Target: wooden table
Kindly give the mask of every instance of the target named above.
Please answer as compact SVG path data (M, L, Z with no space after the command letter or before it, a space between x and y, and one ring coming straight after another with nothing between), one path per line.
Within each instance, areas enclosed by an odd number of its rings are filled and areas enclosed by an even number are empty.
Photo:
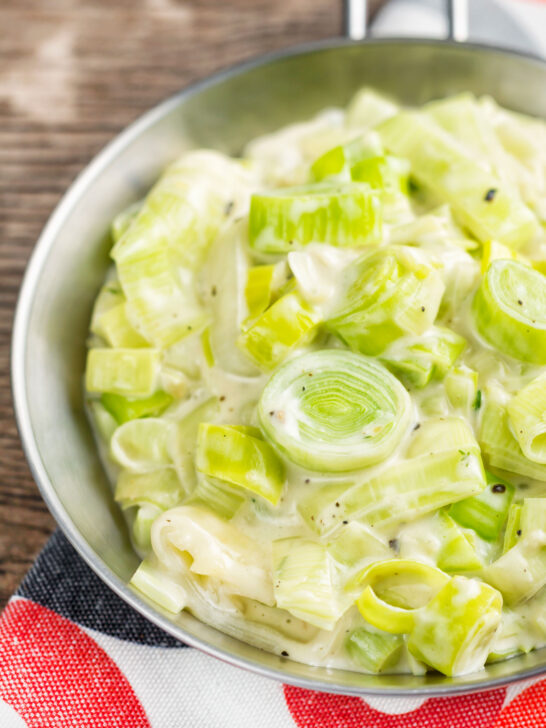
M0 7L0 608L14 590L54 527L26 465L13 418L9 379L9 349L13 310L24 267L44 223L73 178L102 147L126 125L157 102L195 80L243 59L295 44L341 33L341 0L92 0L2 0Z

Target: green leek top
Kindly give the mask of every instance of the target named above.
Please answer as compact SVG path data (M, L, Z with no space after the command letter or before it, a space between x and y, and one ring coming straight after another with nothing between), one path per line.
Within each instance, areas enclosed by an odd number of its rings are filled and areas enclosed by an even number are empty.
M145 198L122 211L112 224L112 265L93 308L85 381L86 401L102 458L141 562L130 583L172 614L188 608L202 620L262 648L305 663L359 671L464 674L546 643L546 233L546 124L498 107L492 100L463 95L407 110L368 88L359 92L346 111L335 109L249 143L240 159L209 150L189 151L166 170Z

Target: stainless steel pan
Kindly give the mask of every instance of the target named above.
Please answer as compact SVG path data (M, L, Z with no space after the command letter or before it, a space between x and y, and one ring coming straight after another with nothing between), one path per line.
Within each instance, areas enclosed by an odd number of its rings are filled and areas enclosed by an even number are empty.
M114 503L83 413L81 384L90 311L107 266L107 230L114 213L141 196L167 162L184 149L203 145L236 154L247 140L295 120L307 118L325 106L346 104L352 94L365 83L394 95L403 103L415 104L464 90L494 96L501 104L526 113L546 117L546 63L535 58L489 47L425 40L360 40L365 34L365 2L358 0L347 3L348 38L308 45L241 65L194 85L156 107L117 137L84 171L64 197L38 241L24 279L17 308L13 340L13 389L20 434L34 477L51 512L76 549L107 585L146 617L177 638L223 660L267 676L312 689L350 694L451 695L494 686L546 672L546 649L491 666L478 674L452 679L433 674L422 677L393 675L369 676L300 665L253 648L204 625L185 612L174 619L128 587L127 582L137 564L120 513ZM465 38L464 5L461 0L452 2L452 38Z

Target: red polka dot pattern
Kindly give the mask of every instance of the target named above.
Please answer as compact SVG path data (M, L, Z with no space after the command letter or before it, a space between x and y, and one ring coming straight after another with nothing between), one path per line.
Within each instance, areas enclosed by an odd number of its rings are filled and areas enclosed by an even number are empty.
M298 728L492 728L495 720L499 715L505 698L505 692L503 688L478 695L472 695L449 698L434 698L428 700L418 708L407 713L392 715L375 710L360 698L315 692L285 685L284 689L287 705Z
M18 712L30 728L151 728L143 708L128 681L108 654L78 626L42 606L26 600L18 600L9 604L0 618L0 697Z

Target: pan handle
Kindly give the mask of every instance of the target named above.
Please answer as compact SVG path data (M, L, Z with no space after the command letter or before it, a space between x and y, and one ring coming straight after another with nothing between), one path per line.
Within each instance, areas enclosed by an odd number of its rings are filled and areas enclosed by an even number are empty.
M344 0L344 30L345 34L350 40L357 41L364 39L366 37L368 29L368 0ZM448 39L459 42L464 42L468 37L468 0L445 0L448 19Z

